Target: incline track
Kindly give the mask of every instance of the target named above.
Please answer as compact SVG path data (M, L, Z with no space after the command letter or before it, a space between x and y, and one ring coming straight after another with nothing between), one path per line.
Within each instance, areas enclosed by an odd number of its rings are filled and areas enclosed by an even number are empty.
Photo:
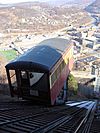
M100 99L97 104L97 108L94 116L94 119L91 126L90 133L100 133Z
M82 128L86 128L87 123L90 123L88 120L91 118L91 114L94 110L96 103L91 101L84 101L82 102L72 102L66 103L66 105L51 107L35 106L31 104L33 103L27 102L18 102L0 103L0 133L45 133L49 132L59 133L65 133L63 132L70 133L82 133L80 132L84 129ZM88 125L89 128L89 124Z

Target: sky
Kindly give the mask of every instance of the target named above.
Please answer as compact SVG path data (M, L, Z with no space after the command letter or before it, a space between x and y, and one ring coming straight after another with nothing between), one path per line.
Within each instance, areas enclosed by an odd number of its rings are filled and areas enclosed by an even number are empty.
M4 4L13 3L25 2L30 1L50 1L48 0L0 0L0 3Z
M0 3L4 4L15 3L25 2L30 1L41 1L39 2L43 1L41 2L46 1L44 2L51 1L49 0L0 0ZM91 1L89 0L81 0L84 1ZM72 1L70 0L65 0L68 1ZM78 0L74 0L76 1ZM94 0L90 0L92 1ZM54 0L51 0L52 1Z

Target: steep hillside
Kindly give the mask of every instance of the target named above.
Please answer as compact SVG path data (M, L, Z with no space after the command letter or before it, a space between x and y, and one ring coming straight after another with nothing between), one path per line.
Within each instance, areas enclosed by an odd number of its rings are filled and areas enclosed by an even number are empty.
M26 2L28 3L23 3L7 6L9 7L1 7L0 10L0 31L4 33L19 32L33 32L40 33L47 32L47 31L51 32L55 30L63 28L69 25L79 26L83 24L87 23L91 21L91 19L86 12L81 9L77 7L53 7L46 3L36 2Z

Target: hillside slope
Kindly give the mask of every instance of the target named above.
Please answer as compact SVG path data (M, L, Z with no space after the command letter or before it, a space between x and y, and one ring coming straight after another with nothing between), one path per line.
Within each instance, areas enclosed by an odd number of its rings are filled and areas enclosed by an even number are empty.
M36 2L26 2L28 3L24 3L16 4L11 6L5 7L1 7L0 10L0 31L4 32L2 33L17 32L35 32L40 33L47 32L47 31L51 32L55 30L63 28L69 25L79 26L83 24L87 23L91 21L91 19L86 12L79 8L75 7L53 7L46 3Z

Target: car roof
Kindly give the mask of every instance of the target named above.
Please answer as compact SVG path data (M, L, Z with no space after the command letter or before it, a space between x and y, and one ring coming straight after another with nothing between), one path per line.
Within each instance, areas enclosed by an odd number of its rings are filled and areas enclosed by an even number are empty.
M71 42L69 40L61 38L50 38L52 39L48 39L41 42L35 46L33 47L25 53L17 58L13 61L6 65L6 67L13 68L11 67L18 69L18 68L20 69L25 68L23 69L27 68L31 69L33 68L37 70L38 69L42 70L46 71L45 70L49 71L59 59L60 58L61 58L63 53L68 49L71 44Z

